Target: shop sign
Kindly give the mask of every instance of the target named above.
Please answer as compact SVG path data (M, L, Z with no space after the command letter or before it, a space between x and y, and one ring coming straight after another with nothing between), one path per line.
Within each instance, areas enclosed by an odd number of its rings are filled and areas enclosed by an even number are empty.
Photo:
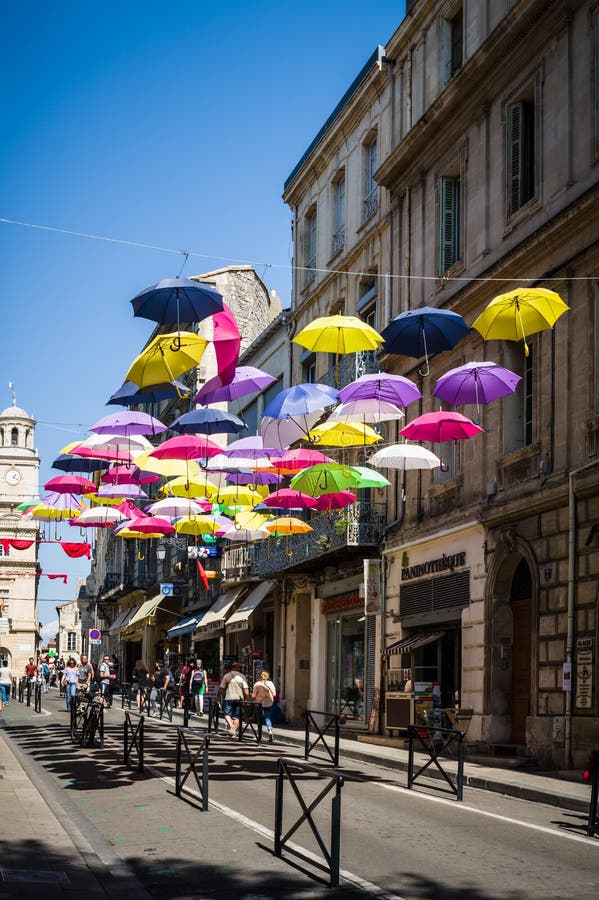
M457 568L462 567L466 565L466 551L453 554L443 554L443 556L420 564L403 567L401 574L401 580L405 581L436 573L448 571L452 572Z
M582 709L592 707L593 656L593 638L578 638L576 646L576 687L575 706Z
M379 559L364 559L364 607L366 615L373 615L380 614L382 610L381 607L382 598L381 591L381 569L382 561Z
M360 605L360 598L358 592L354 592L338 596L330 599L322 600L321 611L324 614L337 612L348 608L352 608Z

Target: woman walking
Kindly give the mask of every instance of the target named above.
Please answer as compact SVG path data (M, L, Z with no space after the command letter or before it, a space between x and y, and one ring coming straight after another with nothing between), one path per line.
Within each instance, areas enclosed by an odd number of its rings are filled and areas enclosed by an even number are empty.
M0 710L2 710L4 704L8 705L10 699L12 684L11 670L10 669L7 661L6 664L0 662Z
M70 657L64 670L61 683L65 690L66 706L67 713L71 711L71 701L76 692L78 681L78 671L75 659L71 658Z
M269 742L273 743L273 736L271 714L276 695L276 688L274 684L270 679L270 674L267 670L262 670L259 680L255 682L252 694L252 699L256 702L261 704L263 720L267 728Z
M135 664L132 680L137 686L136 700L139 712L141 713L143 701L145 697L149 684L149 669L143 660L138 659Z
M190 670L189 677L189 683L191 696L195 707L196 715L203 716L204 698L208 688L207 681L207 675L206 671L203 667L202 660L198 659Z

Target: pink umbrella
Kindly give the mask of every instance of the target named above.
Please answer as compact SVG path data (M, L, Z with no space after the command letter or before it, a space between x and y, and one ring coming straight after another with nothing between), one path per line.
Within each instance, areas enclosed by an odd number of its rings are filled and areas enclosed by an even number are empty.
M160 477L159 475L152 473L143 471L134 465L118 465L110 468L101 477L102 482L108 484L146 484L158 482Z
M294 474L305 469L317 464L334 462L334 461L320 451L304 448L289 450L273 461L272 468L284 474Z
M239 356L241 337L234 315L230 308L223 301L223 311L215 314L212 319L213 323L213 341L219 375L223 385L230 383L234 378Z
M169 439L150 452L149 456L159 459L172 459L189 460L212 457L222 452L222 448L212 441L207 438L194 435L182 435Z
M196 403L207 405L219 402L227 402L262 390L277 381L276 378L261 370L251 366L238 366L233 378L228 384L224 383L222 377L218 375L206 382L198 392L194 399Z
M446 441L468 439L483 432L482 428L466 417L458 413L445 411L438 411L424 414L416 418L401 430L400 434L411 440L420 441L426 441L438 443Z
M81 476L70 474L68 475L54 477L44 484L44 489L57 493L63 494L67 493L76 494L96 493L96 485L89 480Z
M132 500L126 499L119 506L115 507L118 511L124 514L128 519L145 518L148 514L135 505Z
M149 516L141 518L136 518L123 523L118 529L114 529L116 535L121 529L126 528L144 534L168 534L175 531L174 527L167 519L156 516Z
M344 508L353 504L356 498L352 491L344 490L339 492L330 494L325 494L321 495L315 499L315 510L322 511Z
M287 488L283 488L268 495L262 501L264 505L277 509L303 509L316 508L316 500L308 495L301 492Z

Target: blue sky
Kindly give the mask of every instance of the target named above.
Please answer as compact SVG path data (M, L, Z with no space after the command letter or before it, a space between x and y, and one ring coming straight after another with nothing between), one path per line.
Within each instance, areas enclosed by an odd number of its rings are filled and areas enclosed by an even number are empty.
M7 0L0 9L0 218L200 253L185 265L185 275L236 262L252 262L269 288L276 288L286 306L290 293L290 216L280 197L284 180L375 47L389 38L403 18L405 3L381 0L367 7L358 2L250 3L104 1L100 3ZM42 457L41 483L52 477L51 462L64 444L86 434L86 426L111 410L104 406L151 331L151 322L133 318L129 300L144 287L180 271L184 256L0 223L2 358L0 364L0 410L10 404L9 379L15 380L18 404L37 418L36 443ZM67 558L60 549L41 544L40 560L46 572L68 572L68 587L42 578L40 614L44 623L56 618L54 604L75 597L76 578L87 575L87 565ZM62 537L78 541L79 532L64 526Z

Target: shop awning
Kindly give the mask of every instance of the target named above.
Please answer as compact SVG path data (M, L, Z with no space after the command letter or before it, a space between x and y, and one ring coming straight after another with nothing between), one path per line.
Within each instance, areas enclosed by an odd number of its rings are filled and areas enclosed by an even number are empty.
M399 640L390 645L383 651L383 655L388 655L411 652L421 647L425 646L438 640L443 637L445 632L439 631L437 632L420 632Z
M199 628L200 635L205 635L210 632L218 630L224 626L226 617L234 604L245 590L245 586L234 588L219 597L210 609L206 612Z
M230 631L243 630L247 625L249 618L259 605L267 596L275 585L274 581L264 581L256 586L243 600L241 604L227 621L227 629Z
M140 623L145 619L153 615L162 600L164 599L162 594L158 594L152 598L143 602L138 609L128 622L128 628L135 624Z
M170 640L190 633L194 631L197 625L205 614L202 612L193 614L182 619L174 626L167 631L166 638Z
M115 634L127 625L135 614L140 608L141 604L136 604L120 614L110 627L109 634Z

